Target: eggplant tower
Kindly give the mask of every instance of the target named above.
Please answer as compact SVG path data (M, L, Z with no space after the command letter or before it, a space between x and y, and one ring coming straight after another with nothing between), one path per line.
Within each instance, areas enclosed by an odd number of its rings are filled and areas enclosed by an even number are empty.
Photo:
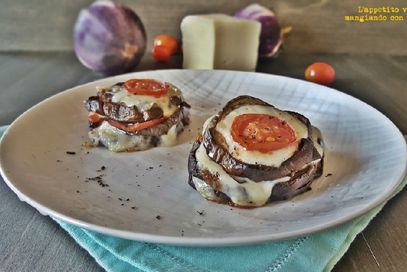
M152 79L131 79L125 82L120 82L112 86L104 88L98 88L97 95L90 97L84 101L85 106L89 113L89 127L90 125L89 137L94 145L103 145L113 152L139 151L148 149L153 147L168 146L174 146L178 136L190 122L189 104L185 102L181 90L171 84Z
M324 148L323 140L319 130L311 124L307 118L299 113L281 110L257 98L249 96L240 96L228 102L220 112L206 121L203 127L203 132L194 143L188 157L189 184L208 200L233 206L245 208L262 206L272 201L289 199L310 189L312 181L321 176L323 170Z

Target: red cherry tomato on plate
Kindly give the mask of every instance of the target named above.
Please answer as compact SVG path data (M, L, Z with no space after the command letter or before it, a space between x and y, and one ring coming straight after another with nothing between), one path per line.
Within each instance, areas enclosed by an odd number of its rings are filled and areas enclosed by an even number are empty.
M335 72L333 68L333 67L326 63L322 62L316 62L309 66L305 71L305 79L308 81L323 85L328 85L333 82L333 81L335 77Z
M262 153L266 153L283 148L294 142L296 139L296 134L292 127L285 121L277 117L266 114L242 114L235 118L232 124L231 133L233 140L248 150L254 151L258 151Z

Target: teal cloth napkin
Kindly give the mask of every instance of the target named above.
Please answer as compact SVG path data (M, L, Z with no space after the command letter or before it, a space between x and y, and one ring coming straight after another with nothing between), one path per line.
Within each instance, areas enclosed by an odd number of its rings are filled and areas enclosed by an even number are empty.
M55 219L54 220L72 236L78 244L88 251L103 268L108 271L184 271L193 272L216 271L232 271L236 272L245 271L266 271L270 272L295 271L330 271L347 250L357 234L363 230L382 208L386 203L382 204L362 216L334 228L311 235L294 239L277 242L252 245L227 247L186 247L147 243L128 240L109 236L80 228ZM397 194L407 184L407 176L402 183L390 198ZM7 127L0 127L0 137L4 132Z

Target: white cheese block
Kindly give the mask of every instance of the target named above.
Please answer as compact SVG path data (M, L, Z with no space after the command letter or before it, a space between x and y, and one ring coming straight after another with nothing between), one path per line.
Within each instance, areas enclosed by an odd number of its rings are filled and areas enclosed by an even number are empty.
M218 69L229 70L254 71L256 67L258 56L259 41L261 26L259 22L252 20L238 18L223 14L210 14L206 15L191 15L187 16L182 20L181 25L183 49L183 69Z

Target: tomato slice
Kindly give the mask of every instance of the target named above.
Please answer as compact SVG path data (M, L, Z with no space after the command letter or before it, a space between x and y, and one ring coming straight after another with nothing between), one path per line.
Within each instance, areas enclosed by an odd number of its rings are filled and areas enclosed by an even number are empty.
M126 81L123 86L128 92L139 95L144 95L153 96L157 98L158 98L162 96L167 95L168 91L168 86L164 83L160 81L152 79L131 79L127 81Z
M108 120L108 123L113 126L119 129L130 132L133 132L148 128L162 122L166 119L165 117L162 117L144 122L138 123L126 123L120 122L113 120Z
M244 114L236 117L232 124L231 133L233 140L241 145L247 150L254 151L258 151L262 153L266 153L283 148L294 142L296 139L296 134L292 127L285 121L277 117L266 114Z
M104 117L95 112L89 112L88 117L88 118L91 122L96 123Z

